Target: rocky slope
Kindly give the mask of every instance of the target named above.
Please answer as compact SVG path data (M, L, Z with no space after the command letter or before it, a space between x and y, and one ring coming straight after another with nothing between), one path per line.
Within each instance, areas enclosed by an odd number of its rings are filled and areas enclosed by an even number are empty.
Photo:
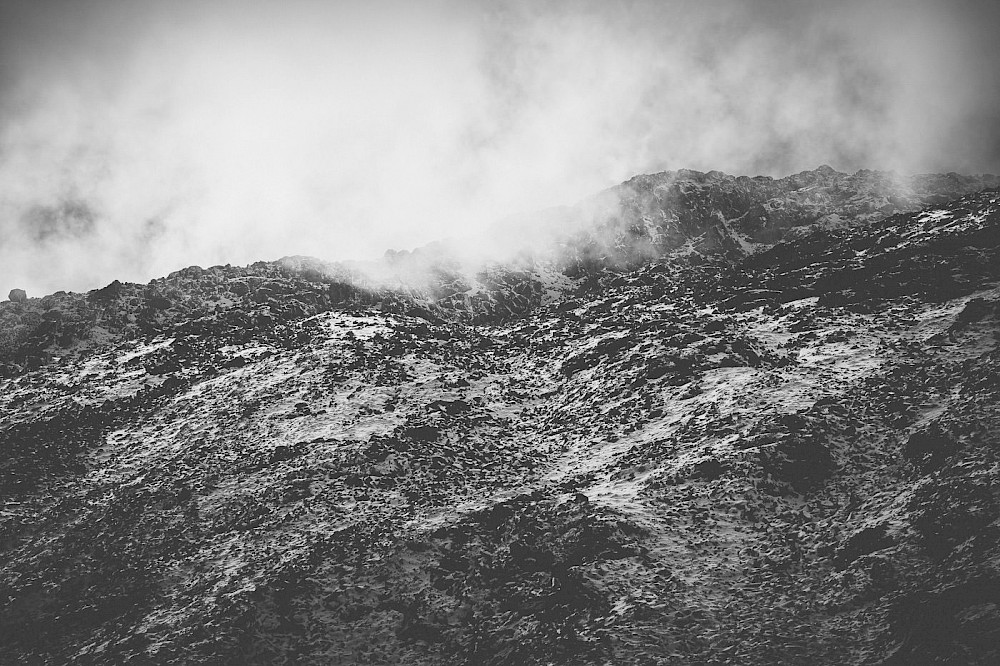
M1000 467L1000 194L989 190L951 198L922 209L820 226L747 256L757 232L736 210L714 214L726 196L720 184L707 215L693 216L672 243L619 243L620 254L592 253L594 239L617 238L593 224L545 255L469 270L435 249L385 260L399 284L309 259L181 271L159 281L1 304L4 372L0 407L0 663L149 664L550 664L992 664L1000 660ZM821 218L848 210L830 183ZM736 183L715 173L688 177ZM669 209L646 200L634 210ZM650 239L667 223L644 226Z

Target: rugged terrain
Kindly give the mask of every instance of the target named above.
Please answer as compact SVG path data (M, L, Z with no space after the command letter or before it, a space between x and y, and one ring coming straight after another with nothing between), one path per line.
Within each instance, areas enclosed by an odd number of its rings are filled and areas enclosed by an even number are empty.
M146 285L114 284L87 294L62 293L0 304L0 502L0 663L270 664L991 664L1000 662L1000 207L995 179L937 175L903 180L873 171L849 175L823 168L778 180L680 172L639 177L574 208L547 212L549 244L471 270L444 246L388 255L378 266L336 265L299 257L244 267L188 268Z

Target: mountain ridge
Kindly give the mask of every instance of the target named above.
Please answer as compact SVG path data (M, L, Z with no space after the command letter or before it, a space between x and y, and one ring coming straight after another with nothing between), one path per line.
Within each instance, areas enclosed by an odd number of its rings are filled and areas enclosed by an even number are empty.
M114 313L109 322L123 337L155 331L160 314L174 306L162 293L177 287L170 283L206 277L216 283L217 293L199 307L215 310L249 296L272 305L278 319L354 301L381 302L394 311L408 310L438 318L481 321L520 316L539 304L563 274L578 278L590 269L611 266L629 267L670 254L680 248L738 258L785 238L813 231L872 223L896 212L906 212L929 202L945 200L989 186L1000 186L1000 177L990 175L926 174L903 178L893 173L865 170L846 175L826 165L779 179L682 170L637 176L571 207L557 208L555 223L571 232L546 230L541 239L515 224L531 245L506 248L500 256L467 259L464 247L435 243L410 252L389 250L380 262L329 262L309 257L286 257L273 262L258 262L241 269L226 265L203 269L194 265L150 282L144 288L115 282L86 294L88 303L108 303L125 293L134 301L127 311ZM37 307L26 323L17 319L10 310L26 308L9 301L0 304L0 323L8 338L0 341L0 359L35 364L50 356L57 340L89 334L79 320L92 321L99 316L76 303L72 293L58 292L29 303ZM293 294L310 302L283 307L269 297ZM824 190L805 203L794 200L801 188ZM546 227L544 210L531 219L532 226ZM498 225L496 235L512 236L509 222ZM69 306L69 323L58 302ZM755 189L740 185L758 181L763 184ZM293 284L278 284L284 278L299 279ZM759 241L756 235L771 238L767 243ZM230 287L218 292L222 281ZM777 204L776 193L786 196ZM577 221L567 226L567 216Z
M0 659L29 663L796 664L995 663L1000 643L1000 495L995 463L1000 422L1000 201L995 191L966 192L915 211L862 210L863 219L786 235L812 217L766 217L772 231L791 219L780 243L753 243L726 211L758 210L755 197L733 208L731 193L707 194L703 183L723 176L649 177L625 189L617 219L597 212L549 254L486 266L472 276L442 247L385 257L389 277L413 274L424 281L407 291L306 257L234 267L187 268L144 286L113 283L101 290L3 305L4 318L16 309L24 338L5 350L0 409L0 551ZM665 252L664 230L685 239Z

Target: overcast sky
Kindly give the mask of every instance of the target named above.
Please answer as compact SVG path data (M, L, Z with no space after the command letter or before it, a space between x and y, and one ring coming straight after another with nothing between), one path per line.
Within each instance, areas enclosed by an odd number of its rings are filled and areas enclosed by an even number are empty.
M0 298L15 286L37 296L59 289L87 290L117 279L143 282L189 264L243 263L301 253L329 259L380 256L386 248L410 248L444 236L472 234L500 217L574 201L640 173L686 168L781 176L827 163L839 169L884 168L909 173L935 171L1000 172L1000 1L873 1L507 2L443 1L409 2L53 0L0 0Z

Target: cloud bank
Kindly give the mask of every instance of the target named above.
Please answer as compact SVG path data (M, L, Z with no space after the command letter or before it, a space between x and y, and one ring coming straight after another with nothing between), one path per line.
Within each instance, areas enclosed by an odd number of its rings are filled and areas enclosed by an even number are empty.
M841 170L883 168L903 171L1000 172L1000 50L989 31L1000 14L994 2L790 2L458 2L185 1L7 0L0 10L0 291L22 286L32 294L100 287L114 279L145 281L189 264L244 263L298 253L333 259L368 257L450 236L473 236L500 218L577 200L636 174L676 168L782 175L827 163Z

